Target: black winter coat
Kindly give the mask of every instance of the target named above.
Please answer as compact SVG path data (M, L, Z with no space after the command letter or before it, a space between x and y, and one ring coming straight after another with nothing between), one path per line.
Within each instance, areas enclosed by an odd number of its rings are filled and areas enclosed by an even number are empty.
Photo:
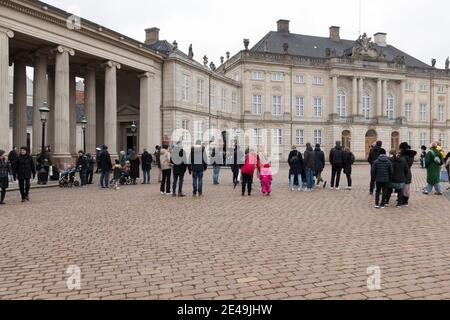
M130 174L131 178L136 179L140 177L140 162L139 157L136 157L134 160L130 159Z
M380 148L382 147L376 146L374 147L373 147L369 154L368 162L372 165L373 165L376 160L378 159L384 149Z
M151 170L151 166L153 161L153 156L152 158L151 154L146 151L146 152L143 153L141 157L142 165L142 170L145 171Z
M351 152L344 152L344 174L352 174L352 165L353 165L355 161L355 157L353 153Z
M406 183L409 171L410 171L408 164L404 158L400 157L389 158L390 162L391 161L393 169L392 177L391 178L391 182L396 183Z
M171 162L173 165L173 175L176 176L183 176L186 172L188 167L188 163L186 153L183 148L175 147L172 151L172 155Z
M373 177L374 177L376 182L383 183L387 183L391 182L391 178L393 173L393 167L391 162L387 156L385 155L380 155L379 159L374 162L372 166L371 172Z
M296 150L292 150L289 155L288 162L290 166L290 170L289 174L292 175L301 175L304 169L304 163L303 158L301 152L300 152Z
M35 165L33 159L30 155L24 155L26 156L21 155L18 157L14 164L15 172L17 174L17 178L20 179L31 179L32 175L34 178L36 174Z
M343 167L344 165L344 152L340 146L338 146L331 150L330 155L330 163L334 166Z
M190 161L190 163L188 167L190 172L195 171L206 171L208 166L208 164L206 161L207 157L206 152L204 147L200 146L193 146L191 150Z
M113 166L112 164L110 155L108 151L106 149L99 154L99 156L98 160L101 171L107 172L111 171Z
M417 156L417 152L413 150L406 150L408 151L404 151L401 153L401 157L404 158L408 165L408 173L406 179L406 184L411 184L412 182L412 173L411 169L414 163L415 157Z
M305 169L309 169L313 171L315 170L315 159L314 152L311 148L311 150L306 150L304 156L304 165Z
M323 151L319 148L316 148L314 152L315 162L315 172L318 173L323 171L325 167L325 155Z

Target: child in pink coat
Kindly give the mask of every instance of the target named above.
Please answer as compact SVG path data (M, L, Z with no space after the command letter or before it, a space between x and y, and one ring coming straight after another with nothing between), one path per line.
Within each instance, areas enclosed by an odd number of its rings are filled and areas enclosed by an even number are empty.
M261 172L260 177L262 188L261 190L264 196L265 195L270 196L271 192L271 185L273 177L272 178L272 173L270 167L270 163L269 165L268 163L264 165L264 167Z

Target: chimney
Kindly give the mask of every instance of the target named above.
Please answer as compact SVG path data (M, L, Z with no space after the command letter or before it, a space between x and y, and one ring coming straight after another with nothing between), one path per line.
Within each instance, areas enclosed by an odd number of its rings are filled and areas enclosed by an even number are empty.
M158 28L150 28L145 30L146 34L145 44L147 45L151 45L159 41L159 33L160 29Z
M333 41L340 41L340 27L338 26L332 26L329 28L330 32L330 39Z
M381 47L386 47L387 45L387 34L385 33L379 32L374 35L374 43Z
M283 33L288 34L290 33L289 26L290 21L288 20L284 20L282 19L277 22L277 30L279 33Z

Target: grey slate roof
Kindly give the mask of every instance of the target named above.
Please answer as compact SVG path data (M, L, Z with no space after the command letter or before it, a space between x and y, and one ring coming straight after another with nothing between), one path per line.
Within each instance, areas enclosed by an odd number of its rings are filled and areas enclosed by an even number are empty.
M257 52L265 52L265 47L266 39L268 39L269 45L269 52L279 54L284 53L283 44L287 42L289 46L288 53L294 55L318 58L326 58L326 49L328 48L336 50L337 56L343 56L346 50L353 47L356 41L352 40L346 40L334 41L329 38L296 34L291 33L287 34L271 31L256 44L251 50ZM375 46L385 54L388 61L392 61L397 56L404 56L406 65L410 67L426 68L430 68L430 66L415 58L392 46L390 44L386 47Z
M195 60L189 58L189 56L185 53L179 49L173 50L174 48L175 47L166 40L160 40L155 43L150 45L146 45L147 47L156 51L158 51L168 56L172 53L175 53L180 56L184 59L192 62L198 66L203 68L204 66Z

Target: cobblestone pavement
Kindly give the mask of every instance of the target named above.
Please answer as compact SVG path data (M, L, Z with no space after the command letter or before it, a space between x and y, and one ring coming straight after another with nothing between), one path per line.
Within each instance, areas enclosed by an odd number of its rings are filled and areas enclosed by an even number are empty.
M354 191L316 190L312 193L290 193L286 184L287 170L283 169L275 178L273 196L265 197L255 193L253 197L241 197L239 190L233 190L229 171L222 171L222 185L211 186L211 169L207 174L204 198L174 198L160 195L157 184L125 187L120 190L99 190L97 186L81 189L41 189L31 191L32 203L21 204L17 193L7 193L8 205L0 207L0 299L387 299L450 299L450 201L445 197L421 195L420 191L425 183L424 170L414 169L414 192L409 209L373 210L373 200L368 193L368 165L359 165L354 168ZM368 270L372 265L381 269L381 290L371 291L367 288ZM81 290L69 290L67 284L73 275L65 273L72 264L81 268ZM185 193L192 192L189 176ZM325 175L329 179L329 167Z

